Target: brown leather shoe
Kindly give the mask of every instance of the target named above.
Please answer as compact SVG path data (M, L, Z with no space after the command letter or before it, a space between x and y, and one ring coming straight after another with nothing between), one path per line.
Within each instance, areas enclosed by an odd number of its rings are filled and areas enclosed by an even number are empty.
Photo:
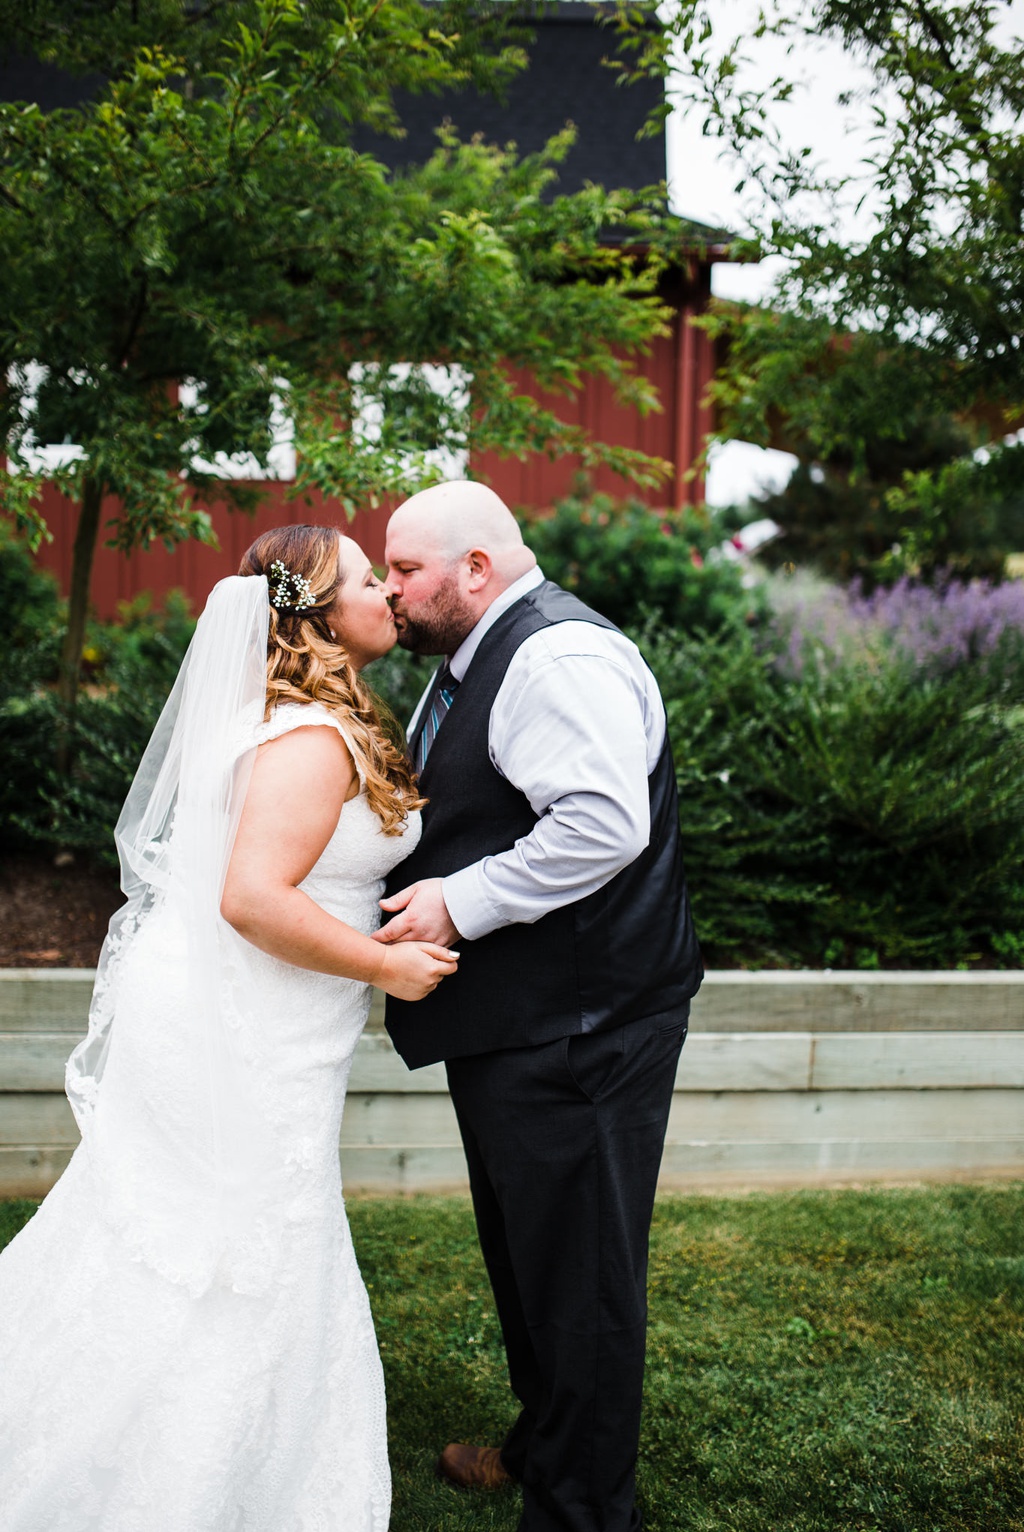
M438 1461L437 1468L439 1475L460 1488L496 1489L513 1482L512 1477L503 1466L498 1448L457 1443L450 1443L443 1451Z

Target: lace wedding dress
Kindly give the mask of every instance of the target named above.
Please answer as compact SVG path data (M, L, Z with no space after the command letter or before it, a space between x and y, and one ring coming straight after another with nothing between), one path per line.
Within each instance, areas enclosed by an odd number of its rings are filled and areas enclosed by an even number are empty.
M184 935L173 913L158 903L137 935L121 979L113 1041L98 1097L99 1146L94 1159L84 1142L40 1210L0 1257L0 1527L10 1532L385 1532L390 1502L383 1380L366 1293L356 1263L342 1201L337 1146L349 1068L370 1004L366 986L292 967L240 942L251 993L258 996L262 1022L246 1040L247 1058L273 1120L279 1164L269 1165L264 1198L248 1232L251 1244L233 1268L206 1274L177 1169L175 1126L188 1125L192 1091L202 1088L175 1021L188 996L182 981ZM384 875L416 846L419 818L411 814L402 837L385 837L363 790L344 805L337 829L303 887L324 909L367 934L377 927ZM319 704L283 704L258 731L260 742L301 725L342 726ZM145 1199L147 1222L130 1215ZM287 834L287 804L282 805L280 834Z

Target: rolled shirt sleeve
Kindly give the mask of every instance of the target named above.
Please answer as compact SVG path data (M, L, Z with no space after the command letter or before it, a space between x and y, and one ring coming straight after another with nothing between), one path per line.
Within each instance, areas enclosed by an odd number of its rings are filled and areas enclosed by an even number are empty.
M594 893L645 850L650 836L648 776L665 737L664 711L653 678L632 642L593 624L573 621L552 626L526 639L514 656L492 708L488 748L495 768L526 796L538 818L535 828L508 850L485 858L443 879L443 896L455 927L469 941L513 922L532 923L553 910Z

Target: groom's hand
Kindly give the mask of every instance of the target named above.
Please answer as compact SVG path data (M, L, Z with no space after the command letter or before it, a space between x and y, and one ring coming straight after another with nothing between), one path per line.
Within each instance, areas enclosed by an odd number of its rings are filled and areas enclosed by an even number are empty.
M374 934L374 939L384 943L411 940L432 942L447 947L460 939L460 934L452 922L443 897L441 878L432 878L414 884L379 902L382 910L394 916Z

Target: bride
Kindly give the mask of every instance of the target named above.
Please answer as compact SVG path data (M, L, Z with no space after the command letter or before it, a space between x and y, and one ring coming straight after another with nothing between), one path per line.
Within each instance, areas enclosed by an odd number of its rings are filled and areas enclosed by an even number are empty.
M420 999L456 968L457 954L429 943L375 943L383 878L417 843L421 802L405 758L384 730L359 672L393 646L396 630L381 586L359 546L329 528L294 526L266 533L246 553L239 574L216 586L138 772L116 830L127 903L112 921L98 970L87 1037L68 1061L67 1089L83 1138L67 1170L26 1228L0 1256L0 1502L5 1532L384 1532L390 1508L383 1379L366 1295L355 1261L341 1195L337 1141L351 1059L368 1012L371 984L406 999Z

